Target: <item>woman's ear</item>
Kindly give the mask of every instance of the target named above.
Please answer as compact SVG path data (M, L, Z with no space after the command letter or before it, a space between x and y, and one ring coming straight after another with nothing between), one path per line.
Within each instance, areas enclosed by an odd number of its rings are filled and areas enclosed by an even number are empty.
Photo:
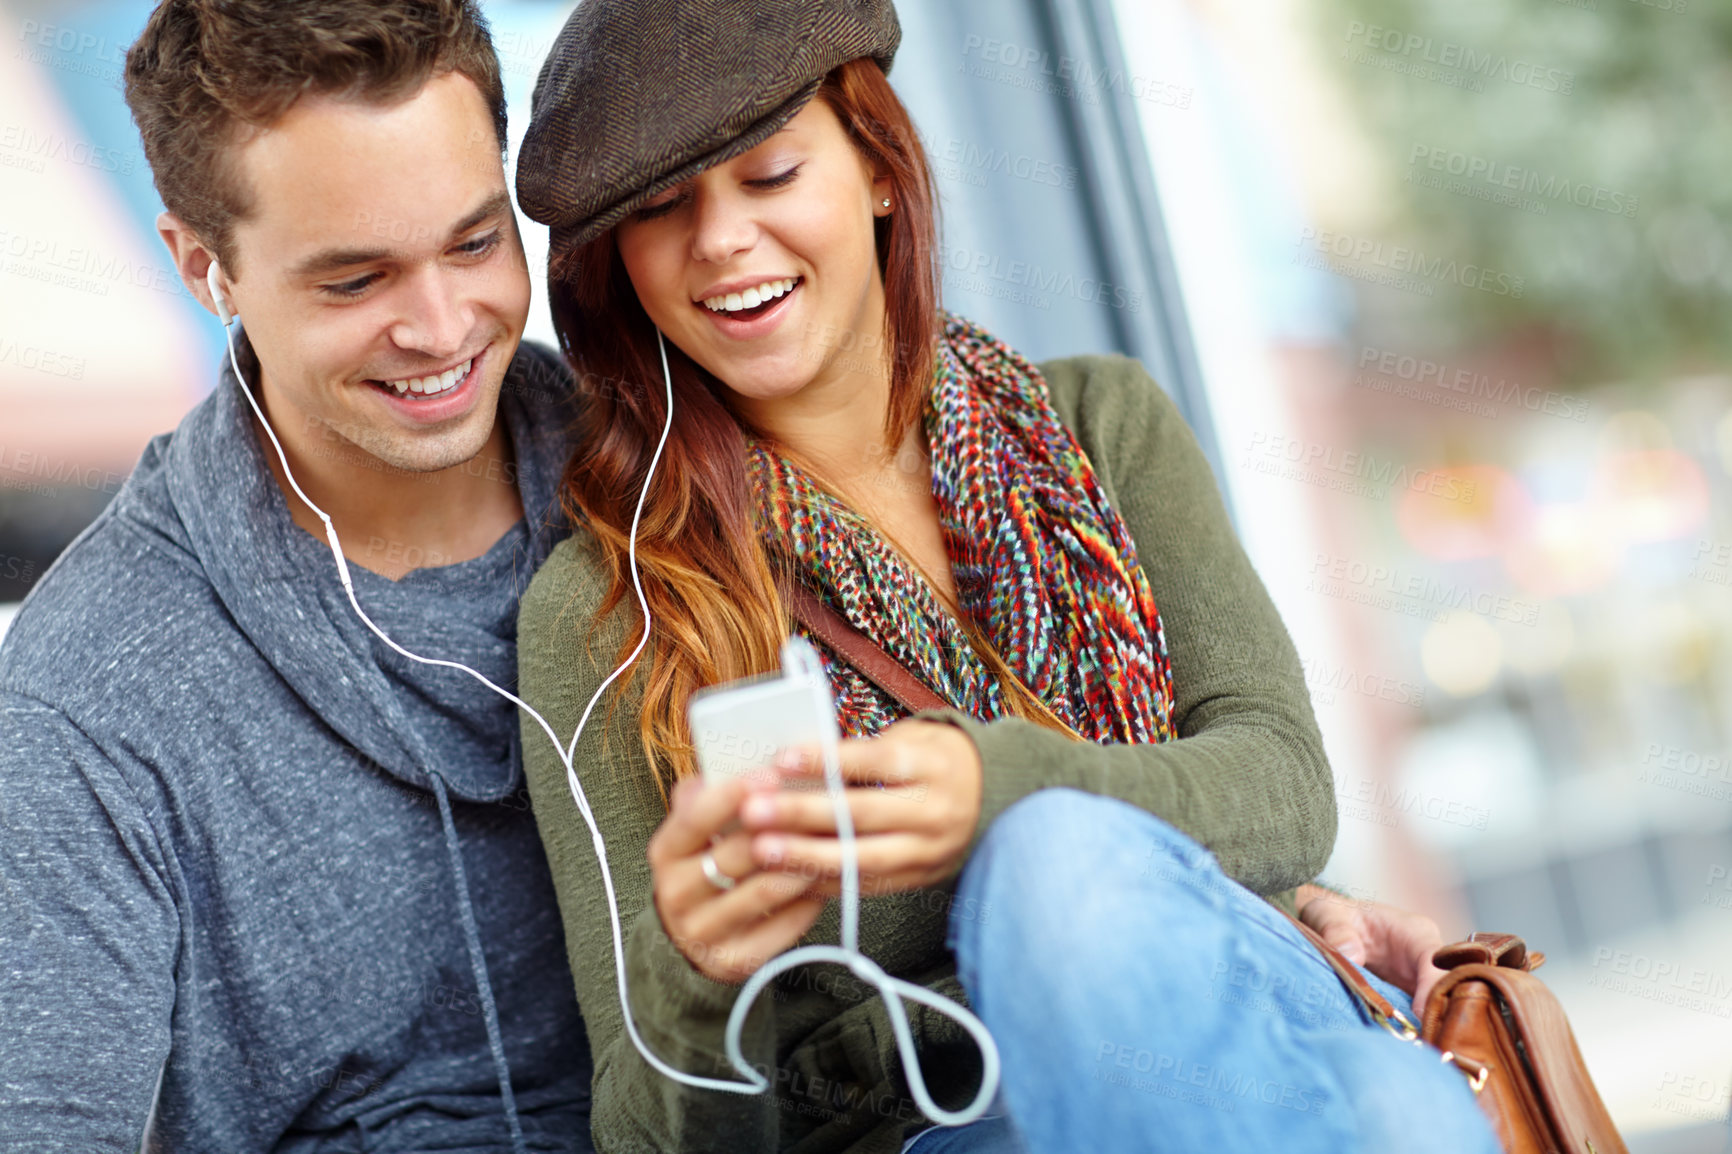
M875 178L872 185L873 207L873 215L880 217L889 215L894 211L895 207L892 183L887 174Z

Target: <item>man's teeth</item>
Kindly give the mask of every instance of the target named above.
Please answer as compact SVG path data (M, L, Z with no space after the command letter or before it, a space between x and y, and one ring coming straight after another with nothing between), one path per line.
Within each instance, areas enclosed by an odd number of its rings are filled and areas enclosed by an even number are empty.
M780 280L771 281L738 293L730 293L705 299L702 303L711 310L717 312L735 312L756 307L772 299L783 296L796 285L798 278L788 278Z
M385 382L386 386L393 389L400 395L411 393L426 395L436 395L452 389L467 376L472 365L472 359L439 375Z

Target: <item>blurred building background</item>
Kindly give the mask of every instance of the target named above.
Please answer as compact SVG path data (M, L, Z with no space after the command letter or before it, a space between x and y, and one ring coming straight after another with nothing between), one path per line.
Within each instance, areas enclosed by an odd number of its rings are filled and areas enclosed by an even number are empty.
M1335 770L1342 832L1327 878L1344 891L1428 910L1453 934L1477 927L1517 931L1553 958L1543 973L1567 1005L1587 1059L1637 1154L1725 1151L1732 1087L1732 181L1732 5L1714 0L899 0L906 38L893 78L917 115L945 197L946 300L1037 357L1116 349L1144 358L1180 402L1215 465L1245 542L1299 643ZM59 551L112 498L148 437L171 427L213 384L222 333L180 284L152 226L160 205L120 94L120 61L150 6L143 0L0 0L0 567L0 626ZM520 135L535 74L570 3L493 0L491 16ZM533 267L545 253L545 231L524 221ZM552 339L539 295L530 335Z

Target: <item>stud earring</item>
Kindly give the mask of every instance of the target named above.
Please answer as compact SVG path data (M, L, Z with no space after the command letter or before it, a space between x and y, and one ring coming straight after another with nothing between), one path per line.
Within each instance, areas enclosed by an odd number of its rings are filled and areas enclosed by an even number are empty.
M882 207L887 208L891 208L891 200L888 198L884 198L881 202Z

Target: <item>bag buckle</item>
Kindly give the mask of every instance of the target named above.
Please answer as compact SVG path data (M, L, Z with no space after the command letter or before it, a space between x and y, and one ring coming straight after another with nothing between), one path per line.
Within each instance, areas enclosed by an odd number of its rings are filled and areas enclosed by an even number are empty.
M1471 1059L1457 1055L1453 1051L1445 1050L1441 1055L1441 1062L1454 1064L1463 1074L1467 1075L1470 1088L1476 1096L1482 1092L1489 1077L1490 1067Z
M1388 1016L1367 1006L1376 1022L1397 1039L1416 1044L1423 1044L1418 1027L1398 1009L1391 1006L1391 1012Z
M1452 1064L1467 1077L1470 1088L1476 1096L1481 1094L1488 1080L1491 1069L1488 1065L1455 1053L1451 1050L1443 1050L1439 1058L1443 1063ZM1392 1015L1373 1014L1381 1026L1398 1039L1422 1046L1426 1045L1413 1023L1398 1009L1392 1008Z

